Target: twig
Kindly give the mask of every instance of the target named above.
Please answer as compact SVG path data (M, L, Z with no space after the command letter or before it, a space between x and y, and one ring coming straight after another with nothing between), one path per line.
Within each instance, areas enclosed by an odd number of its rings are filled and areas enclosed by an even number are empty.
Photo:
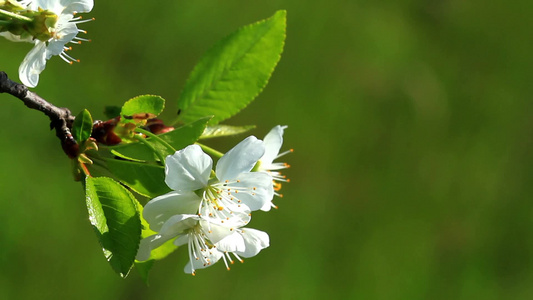
M10 80L5 72L0 71L0 93L7 93L23 101L26 106L32 109L38 110L42 112L50 118L50 129L56 129L56 135L60 140L64 151L70 158L74 158L78 156L79 147L72 135L70 129L71 128L75 118L67 108L59 108L50 103L35 93L28 90L26 86Z

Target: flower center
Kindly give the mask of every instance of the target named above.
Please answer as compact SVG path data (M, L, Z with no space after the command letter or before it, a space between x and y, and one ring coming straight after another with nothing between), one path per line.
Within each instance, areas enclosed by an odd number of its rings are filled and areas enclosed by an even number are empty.
M230 181L226 180L225 182L219 182L217 181L209 183L207 187L203 191L202 196L202 201L200 205L200 214L217 220L222 224L231 220L240 220L237 224L231 223L229 224L242 226L248 223L250 218L250 213L248 207L242 204L239 194L244 194L255 195L255 187L248 188L235 185L241 181L237 180Z

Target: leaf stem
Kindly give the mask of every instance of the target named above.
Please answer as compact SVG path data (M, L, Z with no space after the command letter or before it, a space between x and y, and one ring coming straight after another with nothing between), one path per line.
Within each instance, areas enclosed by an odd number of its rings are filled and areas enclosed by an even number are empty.
M212 148L197 142L195 144L199 145L202 149L203 151L212 156L219 158L221 158L224 154Z
M136 128L135 131L146 135L158 142L167 148L170 152L172 154L176 152L175 148L167 142L155 134L147 130L140 128Z
M143 137L138 135L134 135L134 138L138 140L138 141L142 143L155 153L159 159L162 165L163 163L164 165L165 160L164 156L152 145Z
M1 9L0 10L0 15L4 15L12 18L17 19L22 21L31 22L33 21L33 19L28 17L17 14Z

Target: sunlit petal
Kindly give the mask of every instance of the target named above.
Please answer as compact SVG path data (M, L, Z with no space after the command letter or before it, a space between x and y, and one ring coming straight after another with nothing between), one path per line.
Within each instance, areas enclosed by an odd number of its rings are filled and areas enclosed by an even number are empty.
M253 136L249 136L225 154L218 162L216 168L216 175L219 180L222 181L234 179L238 175L244 172L249 172L263 155L265 150L262 141Z

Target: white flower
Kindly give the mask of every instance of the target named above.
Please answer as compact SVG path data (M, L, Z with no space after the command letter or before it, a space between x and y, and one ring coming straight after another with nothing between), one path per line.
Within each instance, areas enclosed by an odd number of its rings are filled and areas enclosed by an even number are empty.
M281 182L289 182L290 180L286 178L286 176L281 174L280 170L291 167L286 163L274 162L274 160L294 151L293 149L280 153L280 150L283 143L283 133L287 126L276 125L264 138L265 151L264 155L259 159L258 164L255 170L259 172L263 172L268 174L272 177L273 181L274 194L280 197L283 195L278 193L282 186ZM264 205L260 210L268 211L272 207L277 207L271 202Z
M270 202L273 197L272 179L268 174L257 172L250 172L259 158L263 156L265 150L262 142L251 135L226 153L217 163L215 176L211 178L213 160L202 151L199 145L191 145L166 158L166 164L165 171L166 175L165 182L173 191L153 199L146 204L143 211L143 216L150 225L151 229L157 232L168 219L177 214L199 214L218 224L229 223L242 226L248 223L250 219L250 211L261 209L265 204Z
M19 68L19 77L23 84L29 87L34 87L38 84L39 78L39 74L44 70L47 60L56 55L60 56L66 62L71 63L77 60L65 53L71 48L64 46L68 43L77 43L88 40L77 37L77 34L84 31L77 28L76 24L81 23L80 17L74 18L74 13L79 13L90 12L93 7L93 0L34 0L26 7L30 10L37 11L40 9L51 11L58 16L57 22L53 28L48 28L52 36L48 41L35 40L33 49L27 54Z
M269 246L269 238L266 233L254 229L240 228L232 228L226 225L219 225L211 223L197 215L183 214L173 216L166 221L161 228L158 234L143 239L140 244L136 259L142 261L149 259L151 251L160 246L168 240L175 239L173 243L177 246L181 246L187 244L189 255L189 261L183 270L190 274L195 275L195 270L205 268L213 265L222 257L229 271L228 261L233 264L230 254L231 253L242 262L240 256L245 257L255 256L263 249Z

